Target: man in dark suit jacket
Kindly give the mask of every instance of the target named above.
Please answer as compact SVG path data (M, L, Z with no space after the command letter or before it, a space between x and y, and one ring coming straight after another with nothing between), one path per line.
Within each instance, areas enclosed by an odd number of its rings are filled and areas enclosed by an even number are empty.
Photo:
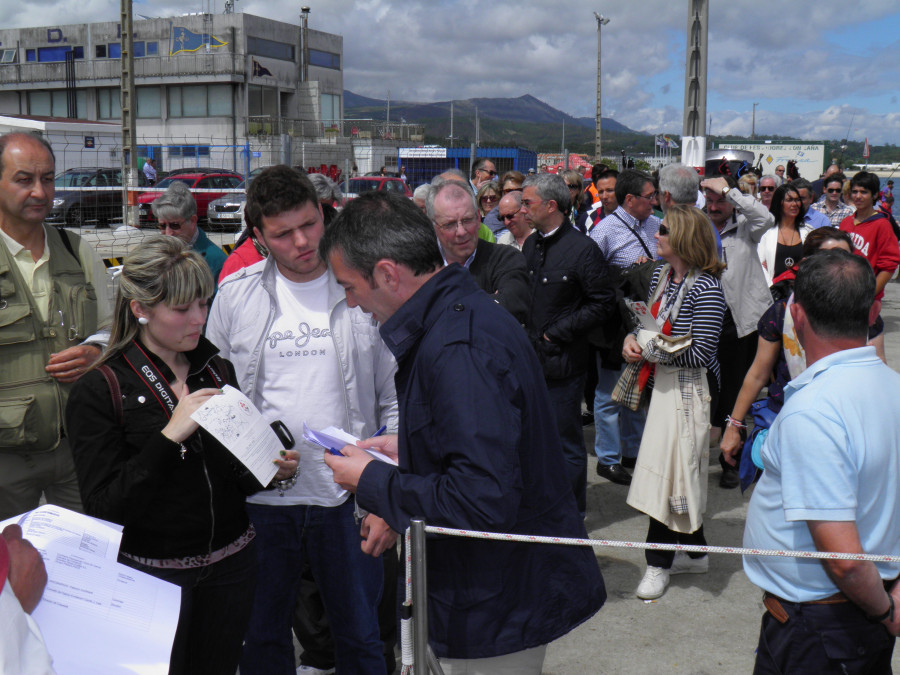
M478 238L479 218L474 196L463 182L447 181L436 187L426 201L426 211L434 226L440 249L446 264L456 263L468 268L478 285L521 323L525 322L528 310L528 280L524 258L520 252L509 246L494 244Z

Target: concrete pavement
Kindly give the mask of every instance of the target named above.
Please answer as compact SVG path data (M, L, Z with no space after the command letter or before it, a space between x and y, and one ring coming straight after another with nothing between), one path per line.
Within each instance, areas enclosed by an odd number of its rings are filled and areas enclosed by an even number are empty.
M761 591L744 576L741 556L712 554L708 574L674 576L666 593L657 601L643 602L633 594L645 570L644 551L607 548L596 550L610 597L597 616L549 646L543 673L556 675L656 673L661 672L676 674L752 673L761 616L764 611ZM591 538L644 542L648 518L625 504L628 487L612 484L594 473L595 458L589 460L587 529ZM750 491L742 496L739 489L725 490L718 487L720 472L717 449L711 450L708 507L703 526L710 546L740 546ZM886 352L889 365L900 371L900 283L892 280L887 287L882 312L886 327ZM593 449L593 427L584 428L587 447ZM894 671L900 671L900 648L893 658Z

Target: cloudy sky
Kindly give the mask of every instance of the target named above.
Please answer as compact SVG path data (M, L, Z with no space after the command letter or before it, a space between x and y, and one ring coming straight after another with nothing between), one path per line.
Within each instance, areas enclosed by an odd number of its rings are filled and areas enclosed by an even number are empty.
M311 6L310 27L344 35L345 88L366 96L424 102L475 97L532 95L574 116L595 116L597 26L594 10L612 19L603 29L603 113L632 128L651 132L682 133L687 0L520 0L512 2L444 0L237 0L237 10L297 24L300 4ZM710 0L708 104L712 133L750 135L752 103L757 102L757 135L780 134L805 139L868 138L871 144L900 143L900 4L895 0L788 0ZM68 23L118 19L119 0L81 0L77 18L72 15L70 0L0 1L0 27L35 26L35 17L66 15ZM135 3L135 14L166 17L207 8L220 13L225 0L145 0Z

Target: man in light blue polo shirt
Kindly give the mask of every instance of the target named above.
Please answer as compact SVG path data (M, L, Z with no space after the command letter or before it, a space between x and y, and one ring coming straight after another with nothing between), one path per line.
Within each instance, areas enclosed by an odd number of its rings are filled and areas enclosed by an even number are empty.
M875 288L874 274L863 258L832 249L809 257L801 263L794 289L794 302L789 307L797 335L806 352L808 368L785 388L785 404L773 425L761 453L765 470L749 504L743 545L749 548L900 555L900 425L900 399L886 392L900 392L900 375L882 363L866 342ZM894 638L900 631L900 588L894 581L900 572L900 565L857 561L744 556L744 569L751 581L764 590L767 613L763 617L755 673L810 672L889 672Z

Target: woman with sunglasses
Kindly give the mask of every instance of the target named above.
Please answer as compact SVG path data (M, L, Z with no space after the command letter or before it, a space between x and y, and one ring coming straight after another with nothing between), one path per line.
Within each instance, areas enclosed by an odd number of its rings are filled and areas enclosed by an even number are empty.
M571 201L571 207L569 215L569 220L571 224L584 234L587 233L586 221L587 217L587 212L591 209L592 203L585 204L590 195L584 193L582 176L578 171L572 170L562 171L562 176L565 181L570 193Z
M177 237L158 236L147 239L125 259L115 304L113 326L108 349L97 365L77 382L67 402L66 423L86 514L124 525L118 562L181 587L181 608L170 659L169 674L235 673L253 601L257 572L253 530L245 508L245 498L262 487L225 448L193 421L190 415L226 384L238 386L233 368L202 335L214 286L212 275L205 261ZM289 480L296 475L298 452L283 450L275 480Z
M500 178L499 182L502 187L502 194L505 195L511 192L521 192L523 184L526 176L517 170L511 170L504 173Z
M496 237L503 233L506 229L504 224L499 217L498 205L502 195L502 191L500 185L497 181L490 181L482 184L479 188L476 196L480 220Z
M775 220L775 225L764 233L757 247L757 252L766 277L767 284L771 285L774 278L780 276L802 258L803 243L812 228L803 221L805 210L798 190L790 185L782 185L774 191L770 208Z
M671 337L690 336L690 344L673 356L661 355L653 349L655 364L645 359L652 352L644 337L653 333L638 330L626 336L622 356L630 363L642 362L639 382L652 387L647 419L626 503L650 516L647 541L652 543L706 545L701 519L706 507L710 411L714 409L720 384L717 351L726 304L719 278L725 265L719 261L708 217L693 206L675 205L668 208L657 235L657 253L666 263L656 268L651 281L648 307L660 333ZM664 594L671 574L707 572L709 558L704 554L688 554L648 549L645 553L648 568L635 593L642 599L655 599Z

